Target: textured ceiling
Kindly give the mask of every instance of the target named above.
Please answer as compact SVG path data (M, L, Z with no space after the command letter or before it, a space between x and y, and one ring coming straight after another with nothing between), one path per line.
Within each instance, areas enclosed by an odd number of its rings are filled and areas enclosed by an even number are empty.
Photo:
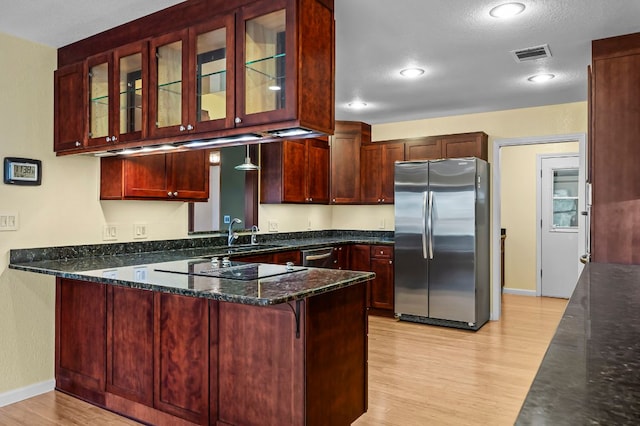
M371 124L586 100L587 83L586 68L590 61L590 40L640 31L640 0L518 0L527 6L523 13L506 21L489 17L488 11L502 1L490 0L335 0L336 37L336 119L361 120ZM0 31L43 44L59 47L180 2L169 0L0 0ZM552 58L517 64L509 51L549 43ZM397 71L410 65L423 67L426 71L422 77L411 80L402 79ZM538 72L552 72L557 77L546 85L532 84L526 78ZM354 99L368 103L366 109L354 110L345 106Z

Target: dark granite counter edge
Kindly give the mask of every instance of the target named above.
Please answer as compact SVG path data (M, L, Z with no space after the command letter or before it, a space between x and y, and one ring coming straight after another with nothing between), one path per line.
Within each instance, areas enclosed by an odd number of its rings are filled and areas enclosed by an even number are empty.
M640 265L629 265L590 263L585 266L519 413L515 425L558 425L597 424L636 425L640 416L640 330L637 320L640 309Z
M195 236L191 238L167 240L101 244L15 249L10 250L10 264L14 265L39 261L140 254L172 251L174 255L179 256L181 251L218 248L223 249L226 245L227 236L214 236L204 237ZM393 243L394 231L388 231L330 230L286 233L258 234L259 244L284 244L281 248L264 249L256 252L264 253L281 251L287 249L291 249L323 246L329 243L339 244L344 243L389 244ZM241 235L235 244L242 245L250 243L250 235ZM308 240L321 239L335 239L335 241L315 243ZM183 257L194 257L189 252ZM245 251L243 255L252 253Z
M80 272L69 272L16 265L11 265L11 269L56 276L57 277L139 289L211 299L220 301L259 306L267 306L280 304L305 298L335 290L370 280L375 277L375 273L369 272L358 272L350 278L337 281L332 281L328 284L310 289L305 289L289 293L280 297L262 298L224 293L218 293L206 290L197 290L150 284L136 281L122 280L87 275Z

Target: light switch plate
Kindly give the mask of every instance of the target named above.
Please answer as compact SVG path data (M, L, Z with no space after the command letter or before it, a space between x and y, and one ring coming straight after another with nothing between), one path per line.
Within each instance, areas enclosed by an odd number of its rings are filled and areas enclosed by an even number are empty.
M147 228L147 224L143 223L136 223L138 224L134 224L133 237L135 239L144 239L148 238Z
M273 220L269 220L268 223L269 232L278 232L278 222Z
M112 241L117 240L117 229L116 225L112 224L107 224L103 226L103 240L106 241Z
M0 231L14 231L18 230L18 212L0 212Z

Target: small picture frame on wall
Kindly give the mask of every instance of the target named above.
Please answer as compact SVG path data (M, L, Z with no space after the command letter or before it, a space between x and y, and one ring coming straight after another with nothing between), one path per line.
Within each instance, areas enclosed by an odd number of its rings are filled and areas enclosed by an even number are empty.
M25 185L35 186L41 185L42 173L42 164L40 160L12 157L4 157L4 184Z

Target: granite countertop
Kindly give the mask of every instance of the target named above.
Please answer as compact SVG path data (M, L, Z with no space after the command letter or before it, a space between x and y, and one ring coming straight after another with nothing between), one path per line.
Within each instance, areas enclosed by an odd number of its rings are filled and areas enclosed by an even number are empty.
M393 244L393 240L389 233L346 231L323 231L267 236L261 236L258 246L250 246L246 236L241 237L240 244L233 245L231 254L226 244L226 237L159 241L154 242L90 245L11 250L9 268L13 269L52 275L65 278L160 291L231 302L258 305L272 305L300 299L372 279L374 273L312 268L307 268L274 276L252 280L229 279L164 272L158 270L187 270L190 264L208 262L211 257L254 255L342 244Z
M590 424L613 425L634 425L640 423L640 322L640 265L627 265L591 263L586 265L519 414L516 425L585 425Z

